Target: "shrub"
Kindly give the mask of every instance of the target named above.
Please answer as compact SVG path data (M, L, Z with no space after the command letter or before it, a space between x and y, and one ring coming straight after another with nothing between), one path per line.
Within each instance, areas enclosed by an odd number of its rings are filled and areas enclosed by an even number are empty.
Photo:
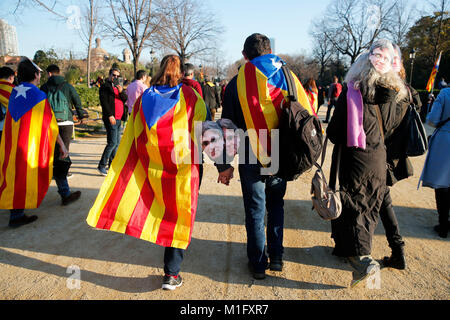
M91 107L96 107L100 105L99 94L99 88L97 87L87 88L89 87L82 85L84 86L77 86L75 87L80 97L82 104L82 106L86 108Z

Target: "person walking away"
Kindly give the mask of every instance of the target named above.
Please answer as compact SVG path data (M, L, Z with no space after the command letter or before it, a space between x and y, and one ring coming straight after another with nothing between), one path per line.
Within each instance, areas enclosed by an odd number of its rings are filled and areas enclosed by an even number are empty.
M333 83L330 85L328 95L328 107L327 111L326 118L323 122L328 123L330 119L332 109L335 107L338 98L342 90L342 85L337 81L339 81L337 76L333 76Z
M126 90L126 93L128 97L126 104L128 108L128 113L130 114L132 113L132 109L136 100L148 87L146 84L145 84L148 78L148 73L144 70L139 70L136 74L136 79L130 84L128 86Z
M426 119L428 124L436 128L429 142L429 148L420 180L423 186L433 188L435 192L436 205L439 217L439 224L433 227L440 237L447 238L449 226L450 192L450 121L450 88L444 88L439 94L434 102L431 110Z
M73 114L71 110L75 110L78 120L84 124L89 114L83 109L80 98L75 88L64 79L60 74L60 68L54 64L47 67L48 80L40 89L45 93L54 112L58 123L59 134L64 142L66 149L70 152L70 145L74 130ZM69 171L71 164L70 156L64 159L55 158L54 165L54 178L58 188L58 192L61 197L63 205L67 205L79 199L81 195L81 191L76 191L72 192L70 188L67 180L70 175ZM56 150L56 154L60 151Z
M194 74L195 68L193 64L187 63L184 66L184 76L182 80L183 84L184 84L193 88L199 93L202 98L203 96L202 87L199 82L194 79Z
M220 98L215 85L212 81L208 80L207 80L202 87L203 94L204 100L206 104L209 109L211 115L211 119L214 121L216 111L220 106Z
M109 169L113 159L114 159L120 140L120 135L121 119L125 119L127 116L124 111L124 104L127 100L127 95L122 86L119 84L120 70L116 68L111 68L109 72L109 76L102 85L99 90L99 96L102 109L102 118L107 134L107 144L104 150L97 168L99 173L105 177L107 174L107 165Z
M196 152L202 148L198 144L200 139L195 139L194 128L197 121L205 121L207 114L205 103L194 89L181 83L182 76L180 57L170 54L162 59L160 69L151 82L150 88L136 101L117 154L92 208L87 218L87 223L93 227L122 233L151 242L164 247L164 273L162 289L173 290L181 286L183 282L180 271L185 251L189 246L197 208L199 185L199 167ZM176 128L179 135L185 139L172 139Z
M0 141L2 134L8 104L11 92L14 87L15 73L11 68L7 67L2 67L0 70Z
M371 257L373 235L379 219L379 213L386 189L386 154L384 140L385 132L392 130L397 104L407 96L407 90L398 74L393 71L391 66L394 54L394 49L390 41L383 39L374 42L369 51L362 54L350 68L345 78L345 87L338 99L335 111L327 128L327 135L331 142L335 144L333 154L332 167L336 168L337 156L340 152L339 185L343 211L339 217L331 222L332 230L332 237L335 243L333 254L347 259L353 269L351 288L369 276L379 272L380 268L379 263Z
M387 166L386 189L380 211L380 218L383 225L388 243L392 251L391 256L387 256L383 258L383 266L402 270L406 269L405 244L401 235L400 230L390 194L390 189L396 182L407 178L413 175L413 167L407 155L406 149L409 136L407 111L411 102L413 102L419 112L421 106L420 95L411 87L406 82L406 73L401 58L401 51L397 44L393 44L395 50L392 65L393 71L397 73L411 92L413 100L411 101L409 95L397 104L397 108L393 128L390 132L386 132L385 142L386 148Z
M317 115L318 109L318 90L314 79L313 78L309 78L305 86L305 91L308 97L310 104L313 108L314 111Z
M228 84L225 90L222 118L231 120L240 130L256 133L245 137L241 142L244 146L245 154L239 154L239 171L245 211L245 223L247 238L247 247L248 267L254 279L260 280L265 278L265 271L267 267L274 271L281 271L283 267L284 196L286 191L286 181L275 176L262 174L262 170L270 160L270 131L278 128L281 111L281 103L285 97L283 92L287 92L287 83L281 68L285 62L277 56L273 55L268 37L258 33L249 36L245 41L242 53L247 63L240 68L238 74ZM292 72L300 103L313 115L313 111L309 104L307 96L300 82ZM218 166L219 176L218 181L227 185L233 175L234 168L228 164ZM267 137L267 142L262 149L258 149L260 145L260 138ZM266 249L265 219L267 209L267 254ZM267 88L260 93L259 88Z
M59 134L57 122L45 93L38 89L42 70L28 58L23 57L18 66L18 76L20 84L12 89L9 97L8 104L0 147L0 209L10 209L9 227L16 228L36 221L37 215L26 216L23 210L38 208L46 194L52 178L55 152L55 144L59 145L60 154L56 154L57 157L66 158L69 154Z

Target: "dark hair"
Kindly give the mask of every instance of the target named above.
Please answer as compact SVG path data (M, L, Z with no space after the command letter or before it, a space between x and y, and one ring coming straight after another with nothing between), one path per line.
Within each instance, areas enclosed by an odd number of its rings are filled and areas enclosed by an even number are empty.
M36 74L40 74L40 70L36 68L34 64L28 59L24 59L19 63L17 73L18 79L20 83L25 82L29 82L33 81L36 77Z
M163 58L161 62L159 71L151 81L151 85L169 85L170 87L174 87L178 85L182 79L181 64L180 58L176 55L168 55Z
M12 76L15 76L15 74L13 70L11 68L7 67L4 67L0 68L0 79L7 79Z
M243 50L248 59L251 60L259 56L260 56L271 53L271 47L269 38L268 38L264 35L257 33L253 33L255 34L250 35L245 41Z
M185 76L189 76L193 74L195 69L194 65L189 63L186 63L184 66L184 74Z
M53 64L51 65L49 65L46 69L47 73L51 73L58 74L60 73L60 69L57 65Z
M116 71L120 73L120 69L116 67L112 67L109 71L109 75L111 76L114 71Z
M136 75L136 79L139 80L141 80L145 75L146 77L147 73L145 70L141 70L137 71Z

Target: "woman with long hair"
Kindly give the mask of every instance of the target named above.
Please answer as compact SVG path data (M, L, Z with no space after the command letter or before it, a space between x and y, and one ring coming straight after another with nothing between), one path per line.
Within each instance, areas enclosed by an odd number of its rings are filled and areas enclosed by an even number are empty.
M351 285L353 287L367 277L376 273L380 270L379 264L371 255L373 235L379 219L379 213L386 189L386 152L384 142L384 136L393 126L397 104L405 98L407 94L406 88L397 73L392 70L392 62L394 54L394 50L390 41L382 39L374 42L369 51L362 54L351 67L345 78L345 86L337 101L336 109L327 128L328 137L335 145L334 155L338 154L340 158L339 177L339 188L342 204L342 212L338 219L332 221L332 234L335 244L333 254L347 259L354 270ZM336 168L337 157L333 156L332 167Z
M199 143L194 130L197 121L206 121L207 113L205 103L198 93L192 88L182 84L182 74L179 56L170 55L163 58L159 71L151 81L151 86L136 100L116 156L87 219L88 224L94 227L124 233L165 247L164 260L164 273L162 288L166 290L173 290L182 285L182 279L179 273L184 254L191 240L191 235L196 213L200 180L199 165Z
M317 114L318 110L318 90L314 79L313 78L309 78L304 87L309 101L311 106L316 114Z

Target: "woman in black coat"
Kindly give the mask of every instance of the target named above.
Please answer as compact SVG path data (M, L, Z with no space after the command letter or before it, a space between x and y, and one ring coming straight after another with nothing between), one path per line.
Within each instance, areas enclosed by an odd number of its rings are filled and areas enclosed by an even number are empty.
M354 269L352 286L379 270L379 264L371 257L372 237L378 222L381 205L385 194L386 182L386 150L384 142L384 132L392 130L395 120L396 106L398 102L406 96L406 90L400 78L391 69L393 50L392 44L387 40L379 40L372 45L369 52L362 54L350 69L346 77L344 89L338 100L335 111L327 129L328 138L335 144L332 166L336 166L337 149L341 146L341 155L339 173L339 183L342 206L342 215L337 219L332 221L332 237L335 242L334 255L346 257ZM360 102L355 103L355 95L359 96Z

